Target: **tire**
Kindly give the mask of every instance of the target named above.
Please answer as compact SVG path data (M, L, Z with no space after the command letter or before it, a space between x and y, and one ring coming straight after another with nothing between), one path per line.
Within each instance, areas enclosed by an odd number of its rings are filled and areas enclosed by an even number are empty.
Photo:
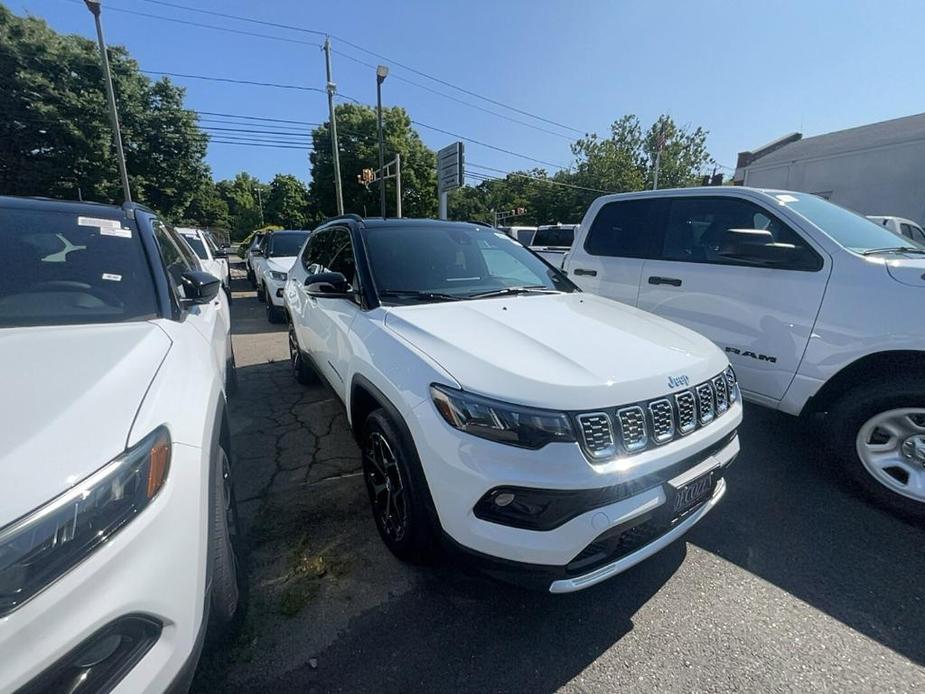
M265 287L261 284L256 284L256 296L259 301L266 301Z
M246 271L246 276L249 283L254 287L256 287L256 277L252 269L248 267Z
M900 514L916 518L925 518L925 377L913 376L903 380L866 384L852 390L829 408L830 442L837 461L848 479L875 502Z
M220 447L216 471L211 475L210 506L209 546L212 580L209 601L209 640L223 640L233 635L243 622L247 601L247 584L245 571L243 546L233 485L231 479L231 465L224 448Z
M282 323L284 314L282 309L273 305L272 301L267 297L265 305L266 316L269 323L274 324Z
M231 286L223 286L223 289L225 293L229 306L233 303L233 299L232 294L230 287Z
M288 337L291 369L297 382L303 385L312 385L318 382L318 377L312 367L307 363L302 354L296 338L294 326L290 320Z
M391 552L399 559L414 563L430 563L437 557L439 534L434 522L435 515L430 495L416 452L407 445L398 428L381 408L371 413L366 420L361 441L363 452L363 471L374 520L381 538Z

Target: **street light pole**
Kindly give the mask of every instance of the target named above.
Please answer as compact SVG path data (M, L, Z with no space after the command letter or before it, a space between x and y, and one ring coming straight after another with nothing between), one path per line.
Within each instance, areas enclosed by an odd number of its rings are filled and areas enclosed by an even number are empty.
M387 76L389 71L388 67L383 65L379 65L376 70L377 82L377 112L378 134L379 156L379 166L380 172L384 172L384 141L382 117L381 85ZM386 199L385 182L384 178L380 178L379 182L380 194L380 201L381 217L386 218Z
M402 215L401 183L401 160L400 153L396 153L394 162L395 166L396 198L396 217L401 219Z
M255 189L257 194L260 217L260 222L262 227L265 226L264 215L261 191L259 181Z
M84 0L87 7L94 17L97 36L109 109L111 123L124 195L124 202L131 205L132 201L117 109L108 57L101 21L101 0Z
M326 65L327 87L332 154L337 211L339 216L344 214L343 197L339 158L339 153L334 101L334 95L336 91L336 85L332 80L331 51L330 38L325 37L324 48Z

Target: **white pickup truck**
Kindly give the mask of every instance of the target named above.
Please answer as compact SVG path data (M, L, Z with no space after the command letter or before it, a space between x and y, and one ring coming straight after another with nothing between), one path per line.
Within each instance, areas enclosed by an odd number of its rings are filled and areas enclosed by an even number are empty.
M925 245L895 235L878 224L811 194L732 187L653 191L600 197L588 209L563 269L583 289L653 312L700 332L726 351L737 373L745 399L794 415L822 413L833 452L851 478L874 498L911 515L925 516L925 322L921 321L925 291Z
M529 248L555 267L561 268L566 254L572 246L578 225L571 224L539 225L529 245Z

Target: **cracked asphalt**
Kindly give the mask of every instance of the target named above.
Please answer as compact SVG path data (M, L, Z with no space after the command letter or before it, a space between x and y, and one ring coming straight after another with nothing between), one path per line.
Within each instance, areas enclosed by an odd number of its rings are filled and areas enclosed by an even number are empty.
M872 507L839 482L810 425L751 406L740 433L743 452L728 474L729 492L721 504L681 541L624 574L579 594L556 596L527 592L466 573L451 563L422 569L395 561L380 542L365 499L358 452L339 402L324 388L299 386L289 372L285 326L270 326L238 267L234 271L233 332L241 388L231 404L234 468L239 505L250 549L248 572L251 605L242 633L231 643L212 645L204 652L193 689L199 692L739 692L925 692L925 528Z

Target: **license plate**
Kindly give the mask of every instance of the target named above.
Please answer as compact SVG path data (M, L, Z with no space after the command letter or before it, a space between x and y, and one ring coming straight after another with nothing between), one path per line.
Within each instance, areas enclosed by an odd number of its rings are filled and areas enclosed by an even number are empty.
M676 491L672 515L676 517L684 513L700 503L710 496L713 486L713 478L712 471L692 481L681 487Z

